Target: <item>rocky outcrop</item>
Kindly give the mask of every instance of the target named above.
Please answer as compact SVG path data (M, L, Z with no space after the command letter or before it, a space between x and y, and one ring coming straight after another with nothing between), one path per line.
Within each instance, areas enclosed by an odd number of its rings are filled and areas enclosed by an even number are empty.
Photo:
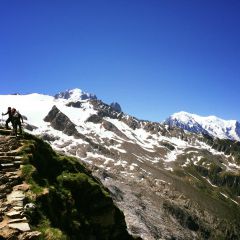
M133 117L129 116L125 116L120 120L122 121L126 124L131 128L134 130L140 128L141 126L141 121L140 121L137 119Z
M66 115L61 112L56 106L52 106L54 107L52 109L44 119L44 121L49 122L54 129L61 131L67 135L70 136L72 136L78 139L82 139L88 143L89 143L91 147L94 151L98 151L104 154L111 155L113 155L113 153L102 145L95 142L91 139L84 135L78 132L75 126ZM92 117L93 120L96 117ZM48 135L47 138L49 137Z
M122 109L119 103L115 102L114 102L110 104L110 107L116 111L118 112L122 112Z
M124 113L120 113L110 106L104 103L100 100L91 100L90 102L93 106L94 110L95 110L99 113L97 113L99 117L109 117L115 119L121 119L121 118L123 114Z
M101 123L103 119L101 118L103 117L98 116L100 115L94 114L90 116L86 121L87 122L92 122L96 124L99 123Z
M46 141L51 142L55 141L60 139L60 138L55 136L51 134L45 133L44 133L40 135L41 138Z
M108 121L104 120L103 119L102 126L102 127L109 131L113 132L114 133L120 137L124 139L128 139L126 135L121 132L115 125Z
M77 100L75 99L82 100L93 99L97 99L96 95L94 94L92 94L86 93L79 89L73 89L71 90L67 90L63 92L61 92L55 95L54 98L57 99L64 99L69 100L67 99L72 99Z
M24 128L30 131L36 130L38 128L36 126L29 124L25 124Z
M44 121L49 122L54 129L61 131L67 135L70 136L75 135L79 134L78 133L75 127L75 126L68 117L64 114L55 106L54 105L52 109L44 119Z
M152 133L152 134L156 134L160 132L161 133L166 132L165 128L160 124L156 122L150 122L146 121L143 128L145 130Z
M82 104L80 101L76 101L78 102L70 102L66 104L66 106L71 107L77 108L81 108Z
M240 137L240 122L237 121L236 124L236 129L235 130L237 135Z

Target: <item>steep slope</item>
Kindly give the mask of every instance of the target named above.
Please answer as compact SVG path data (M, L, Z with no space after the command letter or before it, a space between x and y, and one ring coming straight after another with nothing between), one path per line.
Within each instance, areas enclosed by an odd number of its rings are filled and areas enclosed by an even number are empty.
M91 172L73 158L58 155L53 151L49 145L31 135L25 134L24 139L20 140L16 140L9 137L2 137L0 134L0 144L10 148L22 146L17 152L13 150L12 154L18 154L18 159L23 159L21 167L18 170L18 178L14 178L11 168L13 168L14 164L6 166L1 164L1 173L3 167L9 170L9 174L5 178L11 177L13 183L21 178L24 184L15 186L14 191L7 196L8 201L4 206L2 199L0 203L0 210L5 209L6 205L8 210L7 216L15 219L7 223L7 219L3 218L0 224L1 229L0 234L1 239L34 239L41 234L41 239L85 239L133 239L127 232L123 214L114 204L106 189L94 178L92 177ZM18 199L13 201L19 204L11 210L9 199L14 197ZM30 232L29 222L31 227L36 232ZM22 201L22 207L19 207L20 201ZM26 190L20 192L20 188ZM7 143L3 144L4 138ZM4 177L1 177L2 182ZM15 208L19 209L14 211Z
M26 96L0 96L2 102L9 100L13 106L17 106L27 117L28 128L33 134L38 135L50 143L53 148L59 152L78 157L79 161L84 162L93 173L109 190L115 202L124 213L129 232L144 239L150 240L157 239L239 239L240 235L239 227L240 212L239 205L240 151L239 142L234 142L230 140L222 140L203 134L192 133L176 127L148 121L143 121L119 111L97 99L88 99L84 100L78 99L74 101L62 98L56 99L52 97L34 94ZM41 106L36 114L29 104L24 108L28 100L33 105ZM29 128L30 124L36 127Z
M26 199L27 198L26 191L29 187L24 181L21 177L21 171L20 167L24 162L24 158L20 153L23 146L22 142L8 136L4 136L3 134L9 134L9 131L4 131L0 128L0 184L1 182L0 191L0 239L19 239L23 240L32 239L37 237L41 235L41 233L37 231L31 231L29 224L29 219L26 218L26 208L28 205Z
M240 141L240 124L239 122L235 120L230 120L228 121L215 117L216 116L202 117L195 114L191 114L186 112L180 112L172 115L167 119L166 119L164 123L173 126L179 127L188 131L196 133L202 133L211 135L211 136L223 139L228 139Z

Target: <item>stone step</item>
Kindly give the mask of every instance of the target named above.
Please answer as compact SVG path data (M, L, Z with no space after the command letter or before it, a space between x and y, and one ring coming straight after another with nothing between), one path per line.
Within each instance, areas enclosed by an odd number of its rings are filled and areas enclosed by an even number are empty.
M15 157L16 156L0 156L0 161L9 160L13 161Z
M11 187L11 191L9 193L13 192L12 191L12 188L19 184L20 183L19 179L15 179L11 180L6 184L10 190Z
M15 166L20 166L22 163L22 161L15 161L13 162Z
M23 207L13 207L14 210L18 211L23 210Z
M1 172L0 173L14 172L15 171L18 169L17 167L13 165L14 166L7 166L3 167L0 165Z
M0 167L0 175L4 175L7 179L8 182L9 177L13 176L18 174L19 168L9 169L1 169ZM2 180L3 182L5 178L3 178Z
M7 171L9 172L5 173L5 177L9 178L20 175L18 173L18 169L14 171Z
M22 192L24 191L15 190L11 192L7 197L8 202L11 203L16 201L20 201L24 200L25 196L26 195Z
M21 217L22 216L22 212L20 211L13 210L9 212L5 215L8 217L12 219L17 219Z
M0 164L13 163L14 161L15 160L7 159L0 159Z
M12 168L14 167L14 163L1 163L0 166L1 169Z
M8 223L14 223L27 222L27 218L25 217L21 218L19 218L8 220Z
M18 207L21 208L19 207L23 208L24 204L23 205L23 200L16 200L12 202L13 209L14 207Z
M13 224L8 224L9 228L16 229L17 229L23 232L26 232L31 230L29 224L27 223L11 223Z
M16 157L12 156L0 156L0 163L4 163L2 164L7 163L17 162L22 163L22 158L19 158L17 155Z
M14 163L14 160L5 159L1 159L0 162L0 164L9 164Z
M8 176L8 179L11 181L15 180L19 180L20 178L20 176L16 174Z
M9 151L5 153L7 157L8 156L17 156L18 152L19 151L13 150L11 151Z

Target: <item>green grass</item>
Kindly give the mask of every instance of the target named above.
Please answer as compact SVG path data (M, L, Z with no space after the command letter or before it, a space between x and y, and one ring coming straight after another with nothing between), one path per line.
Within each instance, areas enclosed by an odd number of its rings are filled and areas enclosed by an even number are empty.
M37 229L37 230L41 232L42 234L39 238L39 240L68 240L69 238L60 230L56 228L52 228L51 225L50 221L45 219L39 225Z
M26 158L25 163L22 169L22 177L30 186L29 201L33 202L36 206L36 211L28 214L33 228L43 233L41 239L72 239L74 240L89 239L95 236L98 239L133 239L127 232L124 217L121 211L115 207L109 193L96 179L92 177L91 172L88 170L74 158L60 155L53 151L49 145L41 140L26 133L26 138L20 152Z

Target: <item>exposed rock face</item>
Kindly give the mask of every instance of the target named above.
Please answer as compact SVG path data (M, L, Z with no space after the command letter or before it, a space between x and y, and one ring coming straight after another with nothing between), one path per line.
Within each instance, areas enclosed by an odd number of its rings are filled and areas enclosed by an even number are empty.
M128 116L130 117L125 117L121 119L124 123L126 123L129 127L133 129L133 130L138 129L141 127L140 121L137 119L133 117L132 117Z
M69 99L70 97L70 92L68 91L64 91L66 92L61 92L55 95L54 98L57 99L61 98L65 99Z
M51 142L55 141L60 139L60 138L51 134L45 133L41 135L41 138L46 141Z
M69 107L81 108L82 105L80 101L76 101L78 102L70 102L65 105Z
M49 122L50 122L52 127L57 130L59 130L66 134L67 135L77 135L78 133L74 125L69 118L60 111L59 110L56 106L53 106L52 110L49 113L44 119L44 121Z
M92 100L90 101L93 106L93 108L97 111L99 116L102 117L109 117L114 119L118 119L121 118L122 114L123 113L120 113L114 109L110 106L104 103L100 100Z
M166 132L166 130L158 123L150 122L146 122L145 126L144 127L145 130L154 134L158 133L159 132Z
M94 114L90 116L86 121L86 122L101 123L102 121L102 117L101 117L96 114Z
M116 102L111 103L110 105L114 110L118 112L122 112L122 110L120 104Z
M32 131L37 129L37 127L30 124L27 124L23 127L26 127L24 128L30 131Z
M133 129L140 128L140 122L138 119L131 116L125 115L122 112L118 111L117 111L112 107L106 104L99 100L92 100L91 103L96 111L97 111L97 115L102 118L107 117L111 118L112 119L117 119L122 121L128 125L129 127Z
M109 131L113 132L120 137L124 139L127 139L126 135L124 134L113 124L112 123L105 120L103 120L102 125L102 127Z
M54 98L57 99L63 99L76 101L81 100L93 99L97 99L96 95L92 94L86 93L79 89L74 89L70 90L67 90L63 92L61 92L55 95Z
M105 154L107 154L114 155L110 151L103 146L95 142L86 136L78 132L75 126L66 115L61 112L55 105L52 109L44 119L44 121L49 122L54 129L62 131L67 135L69 136L73 136L78 139L82 139L88 143L95 152L96 150ZM66 145L62 145L62 147L66 146L69 144L67 143ZM50 138L53 139L53 136Z

